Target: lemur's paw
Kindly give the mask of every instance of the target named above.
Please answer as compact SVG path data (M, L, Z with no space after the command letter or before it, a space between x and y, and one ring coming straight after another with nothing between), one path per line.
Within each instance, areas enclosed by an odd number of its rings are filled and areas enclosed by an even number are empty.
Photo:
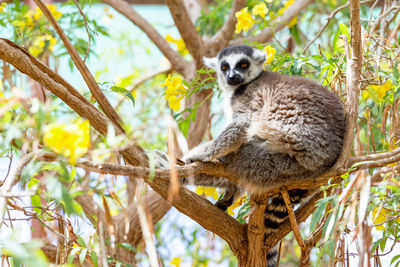
M184 157L184 160L185 164L189 164L197 161L204 162L210 161L212 159L204 155L198 154L194 154L192 155L188 155Z

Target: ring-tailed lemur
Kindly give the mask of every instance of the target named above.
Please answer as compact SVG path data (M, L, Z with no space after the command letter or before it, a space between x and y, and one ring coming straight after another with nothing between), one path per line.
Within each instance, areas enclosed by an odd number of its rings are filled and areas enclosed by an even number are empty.
M263 70L266 57L265 52L246 46L236 46L223 49L216 58L204 58L205 66L216 70L219 87L223 89L228 108L227 115L231 122L216 139L200 145L189 152L185 157L186 162L219 160L229 168L239 179L239 187L223 178L202 174L192 177L195 185L221 186L226 188L225 197L215 204L225 210L240 193L242 187L249 193L262 193L285 184L293 180L318 175L330 168L336 161L341 151L345 127L344 109L339 98L334 94L315 82L301 77L289 76ZM265 225L267 233L274 232L288 215L283 199L279 194L270 199L265 212ZM291 190L289 194L293 203L299 203L307 194L307 190ZM275 266L277 251L272 249L268 256L268 266Z

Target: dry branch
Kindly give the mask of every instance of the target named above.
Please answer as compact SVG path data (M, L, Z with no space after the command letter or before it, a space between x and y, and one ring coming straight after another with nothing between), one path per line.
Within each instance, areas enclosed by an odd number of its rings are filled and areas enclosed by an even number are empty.
M288 215L292 230L295 236L297 242L302 250L306 249L305 248L305 244L303 239L301 236L293 209L291 203L289 194L287 190L288 189L282 188L281 190L281 194L284 200L288 213Z
M166 58L171 62L172 68L186 77L191 74L194 70L191 66L191 62L186 61L180 54L173 50L166 40L159 34L149 22L133 9L131 5L127 2L122 0L102 0L103 3L107 4L112 7L123 15L142 30L149 38L160 50Z

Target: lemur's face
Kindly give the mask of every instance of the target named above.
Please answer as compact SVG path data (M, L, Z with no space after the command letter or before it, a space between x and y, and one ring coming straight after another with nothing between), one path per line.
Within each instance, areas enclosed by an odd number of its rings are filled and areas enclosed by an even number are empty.
M249 83L258 76L263 69L263 67L266 57L265 52L246 46L236 46L234 47L229 47L224 49L214 58L204 58L204 62L206 66L213 69L217 72L218 82L222 90L232 91L241 85Z
M244 83L248 80L249 75L252 65L249 58L243 54L236 54L224 57L219 61L219 72L222 74L219 76L223 77L225 83L230 86L238 86Z

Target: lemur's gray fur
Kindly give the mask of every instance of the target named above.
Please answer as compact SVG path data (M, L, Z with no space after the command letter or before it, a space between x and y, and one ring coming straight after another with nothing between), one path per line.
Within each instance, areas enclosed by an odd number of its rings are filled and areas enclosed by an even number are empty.
M278 187L294 180L318 175L330 168L336 161L341 151L345 127L344 109L339 98L334 94L315 82L301 77L289 76L263 70L266 57L264 52L247 46L236 46L223 49L216 58L205 58L204 62L206 66L216 71L219 86L224 92L224 96L230 109L226 112L230 123L216 139L200 145L189 152L185 157L186 162L219 160L224 164L239 178L240 188L225 179L205 174L195 176L192 182L197 185L220 186L227 188L224 198L216 205L225 210L239 194L242 188L250 193L262 193L273 187ZM282 196L276 195L270 199L265 214L266 233L273 232L288 215ZM293 190L289 192L293 203L299 203L307 194L307 190ZM275 266L277 252L273 249L268 256L268 266Z

